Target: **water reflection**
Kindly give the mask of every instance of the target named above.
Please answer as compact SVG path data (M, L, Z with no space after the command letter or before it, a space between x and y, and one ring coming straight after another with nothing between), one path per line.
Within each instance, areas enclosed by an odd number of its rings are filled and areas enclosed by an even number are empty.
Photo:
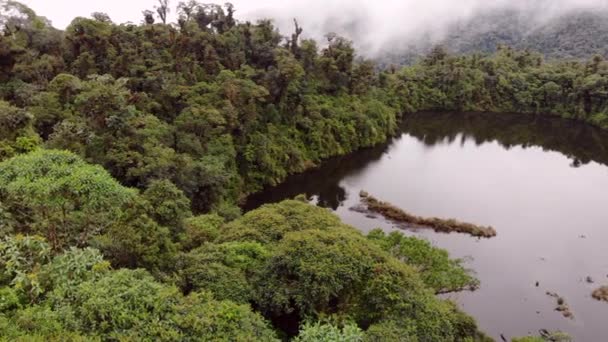
M354 154L330 159L324 162L322 167L300 174L291 176L283 183L275 187L270 187L259 193L250 196L243 207L245 211L253 210L266 203L275 203L287 199L293 198L301 194L306 194L310 201L314 198L319 206L336 210L342 205L347 198L346 190L340 184L341 180L346 176L358 173L381 158L387 151L391 142L365 149Z
M471 140L478 146L495 140L503 147L507 149L517 146L524 148L540 147L547 151L559 152L571 159L571 167L579 167L592 161L608 166L608 132L579 122L550 117L520 114L462 113L421 113L409 115L405 118L401 126L401 134L413 136L430 148L440 144L453 144L458 138L461 146ZM355 175L379 160L399 138L398 136L385 143L373 148L365 149L350 155L331 159L324 162L322 167L297 175L292 176L279 186L267 188L263 191L249 197L243 207L246 212L267 203L275 203L304 193L311 200L316 200L317 205L337 210L347 198L347 191L339 183L347 176Z
M462 145L470 140L475 142L477 146L494 140L507 149L517 146L525 148L537 146L547 150L559 152L572 159L572 167L578 167L593 161L601 164L608 165L608 132L583 123L552 117L521 114L463 113L422 113L409 116L403 122L402 131L416 138L429 147L445 142L452 143L460 136Z

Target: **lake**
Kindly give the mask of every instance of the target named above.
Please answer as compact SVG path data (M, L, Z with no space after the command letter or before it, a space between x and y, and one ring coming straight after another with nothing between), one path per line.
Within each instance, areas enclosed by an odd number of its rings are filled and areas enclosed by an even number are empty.
M608 304L591 299L591 291L602 285L608 285L608 132L565 119L514 114L452 113L421 113L407 116L403 121L400 134L386 144L325 162L320 168L290 178L283 184L249 197L245 210L304 194L315 204L331 209L347 223L365 232L378 227L388 231L397 230L429 240L436 246L446 249L456 258L463 258L481 282L480 290L446 295L479 321L480 328L499 341L501 333L507 338L535 333L542 329L566 331L578 341L608 341ZM349 209L358 204L361 189L418 216L451 218L482 225L492 225L498 232L497 237L482 240L463 234L443 234L424 229L400 229L380 218L374 219ZM556 311L556 299L546 295L548 290L565 298L575 318L566 318Z

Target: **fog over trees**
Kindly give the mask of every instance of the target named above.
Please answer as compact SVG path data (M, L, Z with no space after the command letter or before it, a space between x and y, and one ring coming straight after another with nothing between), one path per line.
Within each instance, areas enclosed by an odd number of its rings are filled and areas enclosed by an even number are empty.
M428 52L429 46L445 42L447 38L458 41L453 52L467 52L471 50L461 46L485 47L483 44L474 44L482 37L489 36L488 41L508 42L521 39L541 29L541 39L561 31L556 28L566 15L570 21L575 20L567 16L584 13L593 17L580 20L588 25L593 25L597 34L606 33L606 27L596 26L608 16L608 2L600 0L517 0L513 1L501 0L493 1L471 0L458 1L440 0L419 1L413 0L369 0L291 1L269 0L263 1L236 0L232 2L238 10L238 19L255 21L270 17L282 32L293 31L293 21L295 17L304 29L302 37L323 40L327 32L334 32L353 41L360 51L368 57L382 57L389 52L403 52L415 55ZM74 16L87 16L96 11L105 11L115 23L128 22L140 23L142 8L147 8L155 14L158 3L152 0L136 0L127 2L114 0L105 1L100 9L98 3L69 0L59 0L50 2L46 0L25 0L24 2L39 13L44 13L57 28L65 28ZM176 20L176 12L169 12L166 19L170 22ZM497 39L493 36L499 30L507 39ZM506 20L511 24L519 20L519 26L505 25ZM179 1L169 1L169 7L175 7ZM467 37L461 37L465 27Z

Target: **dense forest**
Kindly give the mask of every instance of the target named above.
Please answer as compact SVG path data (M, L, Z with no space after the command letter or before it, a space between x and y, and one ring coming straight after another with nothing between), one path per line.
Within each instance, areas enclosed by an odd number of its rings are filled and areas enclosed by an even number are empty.
M154 11L145 11L141 24L114 24L106 14L94 13L91 18L76 18L64 32L53 28L48 21L17 1L0 2L0 215L0 336L7 340L206 340L387 341L485 341L474 320L435 294L473 287L478 283L464 266L427 242L395 233L388 235L376 230L366 237L325 210L293 199L242 214L238 205L248 195L316 165L325 159L382 143L395 133L402 115L430 109L554 114L608 128L608 63L599 55L585 62L544 62L542 55L501 47L494 55L451 56L438 47L415 66L382 70L356 55L352 42L330 33L324 43L300 38L303 29L295 22L294 33L284 38L268 19L254 23L237 21L233 5L218 6L191 1L177 5L178 22L167 24L168 2L162 0Z
M437 47L419 63L413 66L404 68L387 77L380 75L381 83L386 82L390 96L399 102L400 110L411 112L430 110L527 113L534 114L550 114L583 121L602 128L608 128L608 63L599 54L585 62L570 61L544 62L541 54L528 51L515 50L507 46L500 46L497 52L491 55L475 54L461 56L448 54L443 47Z

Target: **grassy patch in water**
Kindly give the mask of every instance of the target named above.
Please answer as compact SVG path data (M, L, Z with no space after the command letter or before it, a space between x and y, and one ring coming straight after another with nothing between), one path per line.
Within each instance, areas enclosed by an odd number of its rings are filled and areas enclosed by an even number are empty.
M366 206L368 211L380 214L390 220L401 223L407 223L424 227L428 227L438 232L449 233L453 232L464 233L477 237L488 238L495 237L497 233L495 229L489 226L481 226L470 223L461 222L454 219L426 218L417 216L410 214L399 208L389 203L378 200L364 191L360 191L361 202Z
M597 300L602 301L608 302L608 286L603 286L597 289L592 292L592 297Z
M573 319L574 317L573 313L572 313L568 304L565 299L556 293L547 291L546 294L551 297L555 298L557 303L556 309L554 310L559 312L566 318Z
M545 329L541 329L539 332L540 336L530 336L515 338L512 339L511 342L549 342L547 341L556 342L572 342L572 337L568 334L564 332L559 331L551 332ZM503 342L507 340L501 335Z

